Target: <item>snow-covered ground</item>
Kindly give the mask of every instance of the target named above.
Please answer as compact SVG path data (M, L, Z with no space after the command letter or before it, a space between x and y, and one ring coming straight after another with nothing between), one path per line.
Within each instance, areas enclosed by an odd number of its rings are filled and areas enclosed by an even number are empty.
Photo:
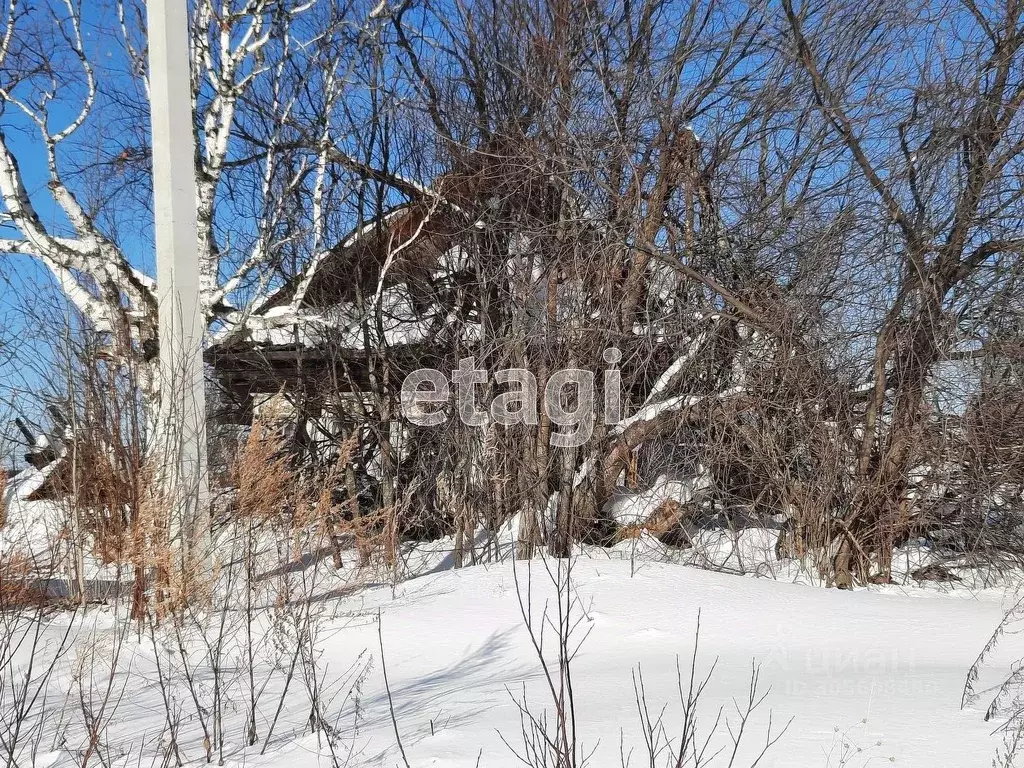
M27 623L4 619L3 631L21 641L8 665L0 652L0 748L10 732L12 705L25 682L42 694L23 720L19 766L145 766L205 763L207 738L213 761L236 766L403 766L396 726L410 766L513 768L523 744L519 704L553 722L552 700L519 603L528 596L535 627L556 609L557 594L547 569L555 561L497 562L452 571L443 541L407 554L406 579L390 584L382 573L354 567L356 553L345 552L346 569L334 572L328 555L258 572L247 590L222 541L220 612L188 616L182 625L128 622L126 604L91 606L83 613L51 612L44 617L38 644ZM769 723L779 739L757 765L799 768L883 765L955 768L990 765L1002 738L983 717L988 698L961 710L965 676L1014 596L1010 588L969 589L965 584L873 588L846 592L794 581L807 571L783 563L776 572L759 566L773 561L771 532L754 530L733 539L708 532L677 557L647 536L625 541L612 550L589 549L572 561L574 645L582 642L571 665L579 753L590 766L650 766L633 683L641 671L647 708L655 720L663 710L667 736L679 737L679 670L685 685L700 615L699 674L715 669L698 705L697 737L711 735L710 766L730 766L730 730L738 723L735 702L746 700L754 664L766 699L747 723L736 768L749 766L763 747ZM4 547L46 541L48 528L36 507L13 504L1 538ZM1007 635L983 668L977 691L1001 681L1021 651L1018 637ZM311 698L334 737L310 730ZM245 746L252 699L256 698L255 745ZM543 650L550 664L555 660L556 640L548 626ZM669 766L670 755L663 751L653 765ZM223 583L234 578L230 599L224 598ZM686 566L697 561L720 572Z
M760 748L770 709L776 727L793 718L788 731L760 764L764 766L838 766L844 738L865 751L844 763L853 766L885 762L918 767L988 765L997 744L979 710L959 710L964 675L1001 613L998 601L963 597L850 593L712 573L671 565L651 564L631 575L628 562L580 560L574 570L587 637L571 668L578 700L576 716L584 752L594 748L593 765L619 765L622 744L640 764L646 761L630 671L641 667L649 706L656 711L667 702L671 718L678 710L676 662L681 657L684 670L692 650L698 610L702 618L699 663L704 670L719 658L703 704L702 726L710 727L718 708L746 694L753 660L761 664L761 682L772 689L756 720L749 746ZM336 648L374 646L373 611L379 607L394 700L411 765L513 765L517 764L501 736L517 747L520 737L518 711L510 695L518 695L525 679L529 701L546 705L538 664L519 614L515 580L509 564L427 576L402 585L393 599L388 590L372 590L341 602L344 610L371 615L367 623L338 636ZM397 762L379 675L373 675L364 690L367 721L374 725L363 732L364 762ZM534 606L553 597L548 576L534 563Z
M581 647L571 666L581 754L591 754L590 766L616 766L632 752L631 765L648 765L633 686L633 670L642 670L648 708L656 714L667 704L665 719L671 729L678 721L677 659L686 675L699 611L701 630L698 668L705 672L718 662L700 705L698 734L710 729L720 706L734 723L733 699L747 695L752 662L760 663L760 683L769 696L747 725L745 764L762 748L769 717L776 732L792 718L788 730L758 765L799 767L891 764L927 768L989 765L999 743L979 708L960 709L961 691L968 668L1002 614L997 594L845 592L709 572L677 565L580 558L573 567ZM525 690L532 711L552 710L540 667L520 613L518 595L530 575L535 618L555 601L554 588L541 562L529 566L506 563L439 572L392 586L367 587L321 600L316 643L328 720L336 725L335 758L354 766L401 765L382 672L381 639L399 732L411 766L514 766L522 739L518 705ZM48 690L52 707L43 717L39 764L80 765L84 730L75 724L84 659L110 657L116 636L123 639L112 710L103 742L112 762L152 764L168 739L156 660L173 667L176 651L169 635L116 634L109 609L92 609ZM229 637L230 699L225 706L225 765L332 765L331 750L306 728L311 705L298 673L265 755L241 745L247 712L240 632ZM270 681L259 708L257 731L264 739L279 699L289 654L268 640L256 653L256 682ZM175 694L182 715L179 739L187 759L200 760L202 737L185 688ZM209 697L213 679L200 662L200 696ZM51 647L67 623L57 616L47 630ZM94 701L105 686L105 676L91 672ZM712 743L728 747L727 732L721 726ZM1001 664L997 660L984 673L993 682ZM268 628L272 611L266 610L259 626ZM727 752L711 765L728 765ZM546 652L555 653L549 628Z

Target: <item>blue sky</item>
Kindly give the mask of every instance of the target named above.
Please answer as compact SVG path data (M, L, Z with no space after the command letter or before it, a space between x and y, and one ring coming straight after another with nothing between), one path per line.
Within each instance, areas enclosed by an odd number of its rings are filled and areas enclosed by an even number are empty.
M57 329L66 325L70 309L49 271L32 257L0 254L0 345L0 404L8 400L14 410L33 416L38 412L38 401L25 393L38 392L55 383L53 372L55 352L61 343ZM113 10L107 3L83 1L83 42L101 88L90 118L60 151L59 160L72 188L88 206L94 181L83 168L88 162L116 155L120 147L135 143L145 127L137 116L117 103L121 93L130 93L133 87ZM25 185L44 225L54 233L68 232L68 221L47 188L48 176L44 151L37 128L12 104L5 104L0 119L7 145L18 161ZM150 213L122 195L117 216L132 224L118 227L118 240L134 265L152 274L153 257ZM60 75L74 78L50 105L50 126L59 129L68 122L81 104L80 67L73 61L63 59L52 62ZM66 18L66 10L62 3L50 2L35 7L29 18L40 21L49 9L56 18ZM54 45L60 44L54 20L38 29L40 37L53 36ZM0 220L0 237L21 239L18 231ZM31 98L33 91L23 86L14 93L23 98ZM6 420L5 407L0 405L0 419ZM125 128L126 119L135 125Z

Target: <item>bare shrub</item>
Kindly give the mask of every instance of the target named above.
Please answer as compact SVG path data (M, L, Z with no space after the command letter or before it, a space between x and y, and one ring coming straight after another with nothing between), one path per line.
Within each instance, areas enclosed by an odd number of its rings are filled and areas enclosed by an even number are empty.
M542 559L546 575L555 588L554 607L547 599L538 614L533 605L531 564L513 567L521 615L540 667L546 691L543 705L528 700L525 687L520 695L509 692L518 709L521 727L519 746L514 746L501 734L502 740L521 762L531 768L579 768L588 764L597 745L588 750L577 739L578 727L587 714L578 704L573 688L572 662L589 634L585 627L586 610L578 598L572 578L572 559ZM776 730L769 713L764 739L753 759L741 756L741 745L750 741L753 714L763 706L769 694L761 686L759 666L753 664L746 698L734 702L736 713L726 713L723 707L703 721L702 697L718 663L714 661L705 675L698 673L700 618L698 611L693 650L686 674L676 659L679 712L668 714L668 706L659 706L652 715L639 665L632 672L635 699L644 740L645 764L652 768L697 768L718 765L734 768L743 765L753 768L784 735L791 721ZM631 751L622 746L622 768L627 768ZM550 650L552 643L556 649L552 657ZM519 573L526 569L525 580Z
M773 727L770 713L762 747L752 761L742 760L738 762L741 744L745 736L749 737L750 718L767 699L769 691L762 692L759 666L753 662L747 697L741 700L734 700L735 713L726 713L723 707L718 710L706 731L701 731L698 722L701 698L717 666L717 659L702 678L697 672L700 631L699 612L694 635L694 649L685 675L677 659L677 683L680 711L679 715L666 717L667 707L660 707L653 716L645 692L642 672L638 664L633 674L633 684L638 713L643 731L648 765L652 768L662 765L675 768L721 765L731 768L739 765L756 766L770 749L784 736L793 719L776 731ZM729 743L719 746L713 742L725 729Z
M47 593L48 579L56 574L53 564L41 572L39 563L5 552L0 554L0 759L7 768L34 762L36 756L42 749L48 726L57 719L64 704L65 690L50 690L62 671L75 639L77 606L72 605L66 614L60 600Z

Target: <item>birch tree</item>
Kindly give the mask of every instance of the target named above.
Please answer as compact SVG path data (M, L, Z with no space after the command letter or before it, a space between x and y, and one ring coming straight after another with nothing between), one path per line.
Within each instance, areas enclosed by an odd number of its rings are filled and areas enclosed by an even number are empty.
M19 0L6 0L0 37L0 253L30 255L46 267L92 332L101 336L110 358L135 366L142 391L151 403L158 397L155 282L142 266L150 259L150 206L145 5L138 0L93 5L75 0L29 5ZM192 10L192 89L196 142L197 210L202 309L207 327L226 333L245 328L265 291L288 269L284 259L307 260L327 248L337 227L337 201L345 196L353 164L339 170L348 138L338 131L343 97L354 88L352 74L366 36L352 6L309 0L199 0Z

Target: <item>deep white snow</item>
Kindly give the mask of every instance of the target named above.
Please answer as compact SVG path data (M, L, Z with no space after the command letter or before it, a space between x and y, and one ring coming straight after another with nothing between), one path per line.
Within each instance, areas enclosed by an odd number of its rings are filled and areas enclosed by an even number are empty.
M746 697L753 663L767 698L748 724L738 768L760 751L768 724L789 729L758 765L794 768L881 765L954 768L990 765L1002 738L983 718L988 699L961 711L961 693L967 672L1013 597L1011 589L968 589L964 584L874 588L849 592L789 582L805 572L783 564L770 571L772 531L752 531L735 538L705 531L683 556L693 563L776 578L754 578L667 562L668 552L648 537L623 542L612 550L589 549L572 562L579 652L571 665L580 751L593 766L649 765L639 724L632 676L641 668L649 710L664 713L669 733L678 723L677 662L686 676L700 613L699 671L716 668L700 704L698 734L707 734L719 712L735 727L733 700ZM346 569L335 573L329 558L261 572L255 592L253 678L260 691L256 747L244 747L249 673L243 597L216 600L228 613L192 616L181 630L204 716L210 722L215 683L208 658L211 645L223 646L221 686L223 693L224 765L277 767L310 765L391 766L402 765L382 673L381 638L398 728L411 768L427 766L513 768L522 742L518 705L525 693L532 712L552 715L550 697L519 608L528 583L535 626L556 597L544 561L502 562L453 570L442 541L407 554L406 572L423 574L394 585L380 572L355 567L355 553L346 553ZM0 677L6 689L26 675L39 679L71 622L71 641L28 719L32 736L19 765L81 766L86 742L82 699L99 708L112 678L102 729L102 759L109 765L159 765L169 752L165 695L179 715L177 744L186 764L205 764L202 729L193 696L185 685L178 636L167 621L154 630L125 622L126 598L120 608L92 605L82 617L60 612L47 616L39 646L22 645ZM280 604L285 586L297 605L310 605L315 627L311 654L320 680L323 714L337 732L333 743L309 730L310 701L301 662L295 672L265 755L260 752L283 692L298 635ZM39 504L17 503L10 488L4 549L43 541L52 533ZM978 691L1002 679L1020 651L1019 637L1007 636L983 669ZM723 720L711 744L730 747ZM158 665L173 678L170 691L161 689ZM549 627L544 648L550 661L556 647ZM41 480L37 474L25 473L23 491ZM221 577L227 578L229 553L222 550ZM728 749L709 765L728 766ZM0 696L0 716L11 699Z

